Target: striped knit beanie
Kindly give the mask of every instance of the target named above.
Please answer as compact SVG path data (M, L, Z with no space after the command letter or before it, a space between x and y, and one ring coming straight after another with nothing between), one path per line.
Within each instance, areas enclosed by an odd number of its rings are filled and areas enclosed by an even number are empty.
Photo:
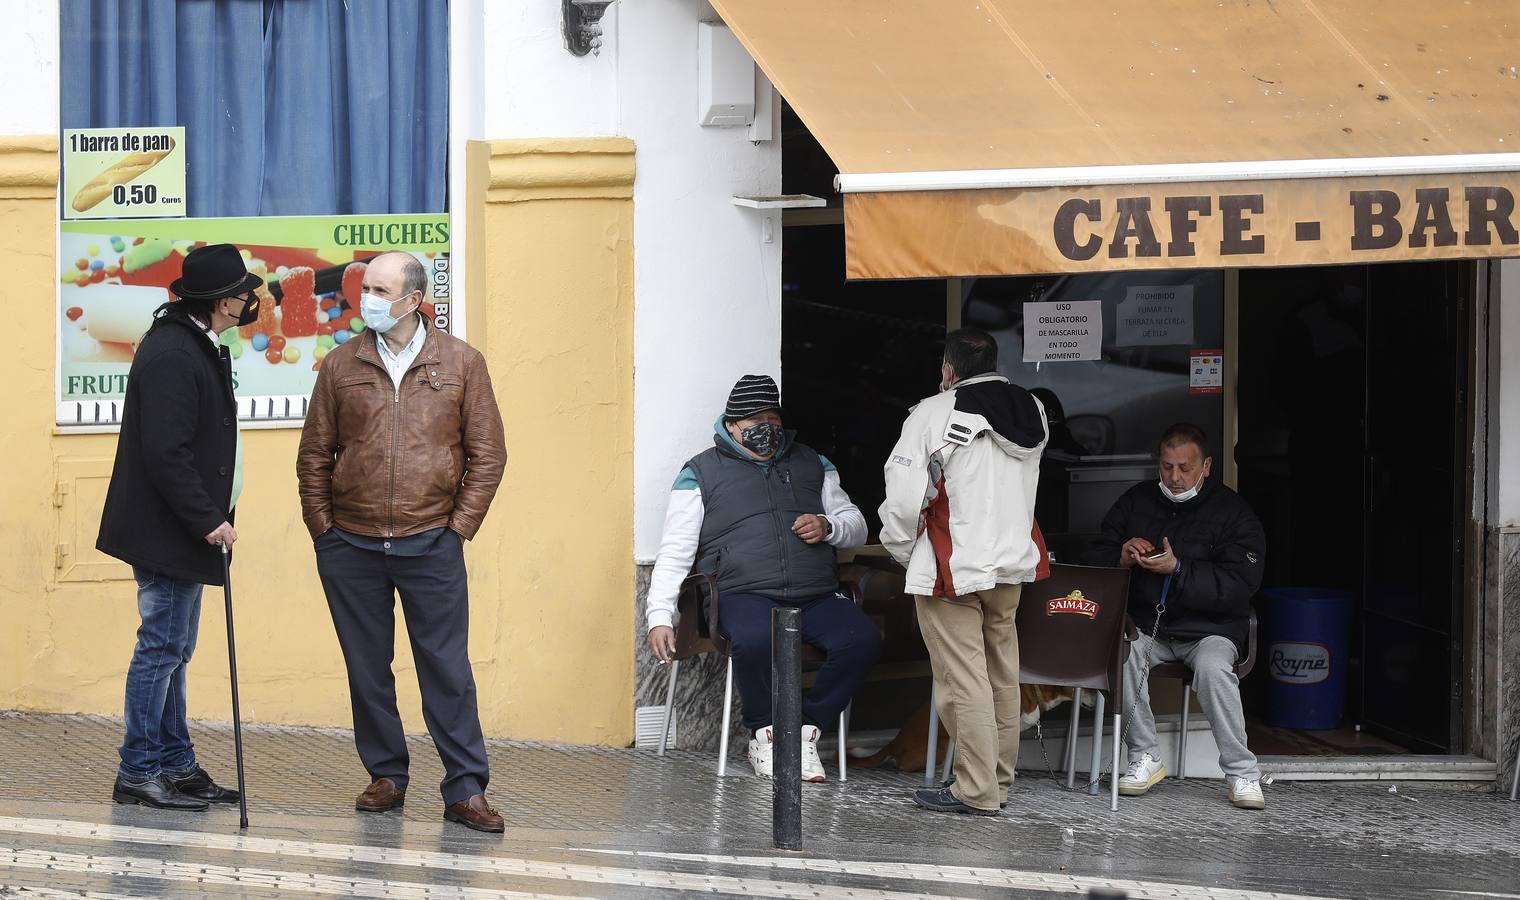
M774 379L768 375L744 375L735 385L728 400L724 415L725 421L736 421L748 418L766 411L773 410L780 412L781 407L779 389Z

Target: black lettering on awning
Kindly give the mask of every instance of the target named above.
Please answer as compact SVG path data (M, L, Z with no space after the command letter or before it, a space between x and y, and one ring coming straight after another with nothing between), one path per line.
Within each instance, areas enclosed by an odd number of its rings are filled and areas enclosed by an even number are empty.
M1174 257L1188 257L1196 255L1196 248L1191 236L1197 231L1197 221L1194 214L1200 217L1210 215L1212 210L1212 201L1210 196L1182 196L1165 198L1165 206L1170 216L1170 238L1167 248L1168 255Z
M1160 257L1161 248L1150 219L1150 197L1134 197L1117 199L1118 216L1108 254L1110 258L1127 258L1129 254L1129 239L1136 239L1135 256L1140 257Z
M1493 242L1490 227L1499 234L1501 244L1512 245L1520 241L1520 235L1511 221L1515 203L1513 194L1504 187L1472 186L1465 189L1468 227L1463 239L1467 246L1487 246Z
M1251 219L1242 213L1249 212L1260 214L1264 213L1264 196L1260 194L1250 195L1225 195L1220 197L1219 204L1222 217L1223 237L1220 246L1221 255L1261 254L1265 252L1265 240L1264 235L1246 236L1251 228Z
M1396 193L1384 190L1350 191L1349 200L1354 212L1354 221L1350 247L1353 251L1386 249L1396 246L1403 237L1402 226L1396 218L1402 203Z
M1053 237L1058 249L1067 259L1078 261L1090 260L1097 254L1102 244L1101 238L1094 233L1087 241L1079 245L1076 241L1074 232L1076 218L1080 215L1095 223L1101 219L1101 201L1096 199L1088 200L1076 198L1066 201L1060 206L1054 218Z
M1426 247L1429 239L1427 232L1434 228L1434 247L1447 247L1456 245L1458 238L1449 215L1449 188L1419 188L1415 193L1417 208L1414 221L1410 229L1408 246L1412 248Z

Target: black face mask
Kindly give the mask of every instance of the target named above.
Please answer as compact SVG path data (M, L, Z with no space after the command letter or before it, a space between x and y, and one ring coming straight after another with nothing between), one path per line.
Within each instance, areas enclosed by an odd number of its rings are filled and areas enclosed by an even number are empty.
M245 302L242 310L238 317L237 326L245 327L253 324L257 321L261 302L256 293L251 292L243 298Z
M740 442L744 447L762 458L770 457L779 449L784 437L784 430L781 425L773 423L758 423L742 430L740 437Z

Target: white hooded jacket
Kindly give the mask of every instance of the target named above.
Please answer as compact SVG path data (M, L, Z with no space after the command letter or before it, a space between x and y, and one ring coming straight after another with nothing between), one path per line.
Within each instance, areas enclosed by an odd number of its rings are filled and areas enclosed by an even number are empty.
M953 388L922 401L911 411L898 442L884 467L886 498L880 509L882 545L907 569L905 590L912 595L959 596L1006 584L1033 582L1041 557L1032 536L1040 460L1049 432L1044 410L1037 399L1002 376L990 373L960 381Z

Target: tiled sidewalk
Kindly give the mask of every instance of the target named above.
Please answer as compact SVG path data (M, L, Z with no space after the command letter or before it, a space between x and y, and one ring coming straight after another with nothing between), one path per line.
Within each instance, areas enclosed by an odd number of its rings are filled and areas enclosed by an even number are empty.
M1005 814L995 819L934 815L916 809L907 798L919 777L875 770L804 789L804 854L777 854L770 850L770 784L753 777L741 761L720 781L709 756L493 742L491 800L508 817L505 837L479 835L441 822L438 760L426 737L413 740L412 785L404 812L364 817L352 811L352 800L367 781L345 731L245 728L251 821L247 847L216 845L237 833L235 810L170 815L108 803L120 723L104 718L0 713L0 885L138 896L180 896L189 878L206 894L308 893L354 896L515 896L675 896L687 891L756 896L1039 896L1086 891L1092 878L1110 879L1136 896L1262 898L1265 892L1342 897L1461 896L1451 890L1520 898L1520 806L1494 793L1419 785L1283 783L1268 787L1269 809L1257 814L1228 806L1220 781L1169 782L1110 813L1106 797L1068 793L1044 774L1025 773ZM234 780L229 727L193 726L203 764L226 784ZM392 848L365 862L366 847ZM452 864L437 854L461 854Z

